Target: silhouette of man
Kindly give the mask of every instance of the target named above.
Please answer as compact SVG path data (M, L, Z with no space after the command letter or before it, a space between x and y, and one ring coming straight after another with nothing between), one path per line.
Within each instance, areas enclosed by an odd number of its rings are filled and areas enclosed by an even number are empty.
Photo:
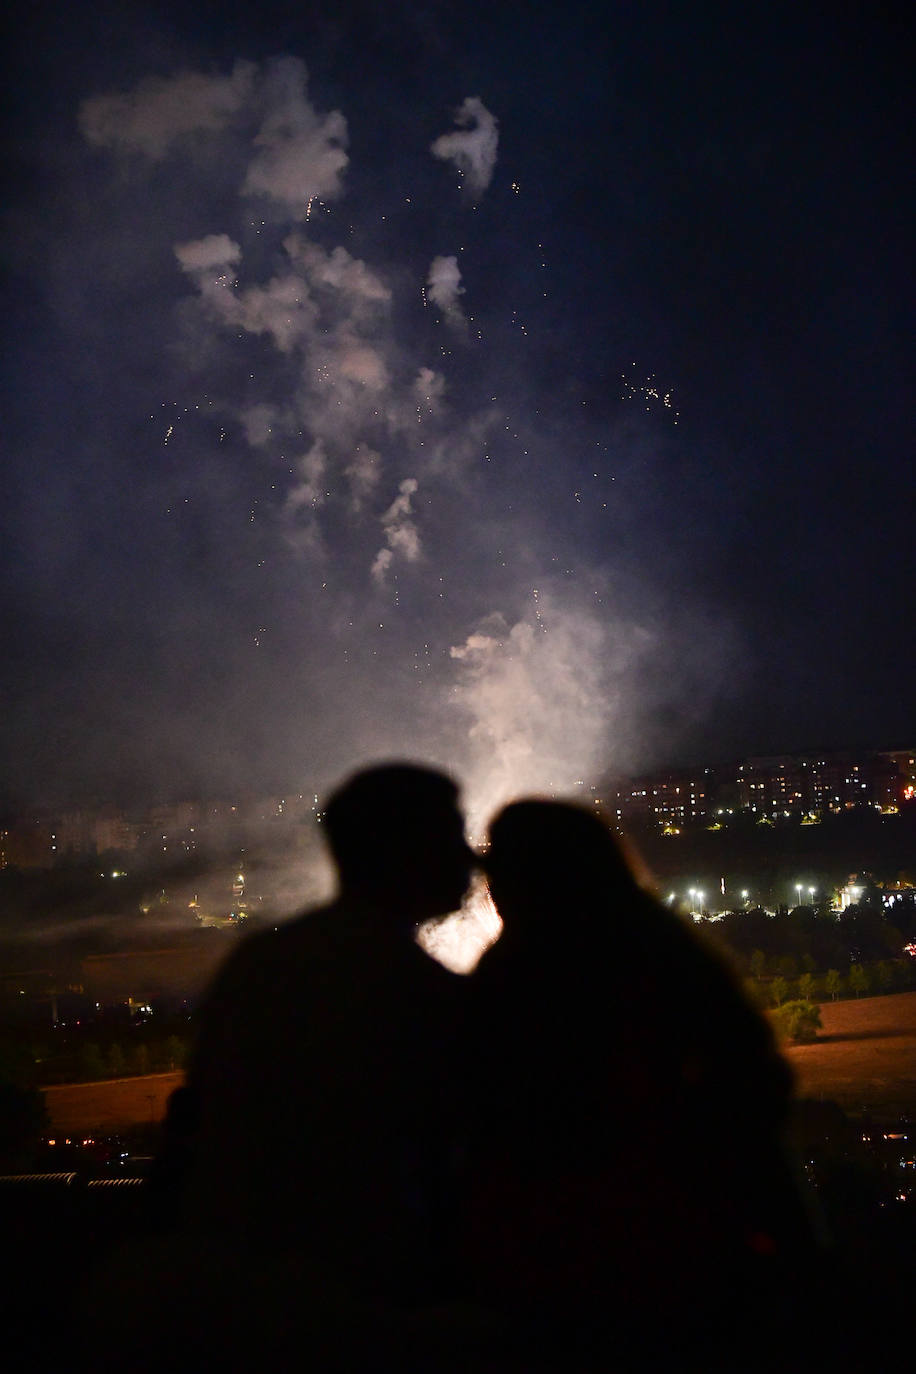
M461 980L424 955L414 939L418 923L459 907L473 867L453 782L432 769L393 763L359 772L332 795L322 821L339 874L339 894L329 905L247 939L219 972L202 1009L199 1034L180 1108L187 1159L182 1208L185 1230L249 1257L249 1265L287 1255L306 1285L362 1300L416 1302L435 1293L440 1281L440 1236L455 1118L454 1019Z

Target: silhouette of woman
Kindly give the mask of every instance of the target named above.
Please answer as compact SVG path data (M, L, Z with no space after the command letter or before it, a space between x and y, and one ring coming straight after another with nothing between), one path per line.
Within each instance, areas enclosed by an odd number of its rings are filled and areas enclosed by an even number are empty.
M476 1084L473 1088L467 1252L480 1299L513 1308L547 1340L550 1326L568 1356L570 1335L617 1358L676 1355L707 1365L720 1354L727 1365L734 1337L765 1307L770 1332L789 1322L790 1277L811 1239L808 1217L780 1140L792 1082L766 1021L749 1004L729 971L684 922L644 892L609 824L594 810L555 801L533 800L511 804L493 821L485 866L505 931L474 974Z

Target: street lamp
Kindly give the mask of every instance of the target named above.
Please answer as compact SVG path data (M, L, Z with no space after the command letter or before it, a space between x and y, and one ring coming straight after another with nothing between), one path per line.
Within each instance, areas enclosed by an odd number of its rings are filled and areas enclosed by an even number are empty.
M798 905L801 905L801 895L803 888L803 884L798 883L795 885L798 896Z

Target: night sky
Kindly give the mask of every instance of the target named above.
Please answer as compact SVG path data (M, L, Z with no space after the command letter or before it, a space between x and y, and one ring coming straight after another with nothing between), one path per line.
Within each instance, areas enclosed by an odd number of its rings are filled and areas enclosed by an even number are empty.
M564 5L198 4L15 5L5 82L3 531L0 543L2 803L171 797L325 787L360 761L399 754L447 764L486 809L507 794L684 762L807 748L905 747L913 743L912 490L912 41L907 6L670 4Z

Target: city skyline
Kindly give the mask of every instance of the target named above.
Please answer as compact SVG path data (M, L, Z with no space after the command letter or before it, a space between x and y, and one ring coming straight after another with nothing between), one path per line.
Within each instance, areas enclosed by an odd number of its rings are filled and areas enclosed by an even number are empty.
M630 788L684 784L704 789L704 800L711 806L722 789L736 789L736 807L755 810L755 801L766 801L766 805L827 810L832 802L846 807L860 800L869 803L911 801L916 787L916 749L870 749L864 750L804 751L742 756L714 765L700 761L685 765L667 764L653 770L625 774L599 768L593 776L577 779L563 791L571 799L579 795L592 802L600 791L613 812L611 797L624 798ZM48 801L0 813L0 823L51 815L70 816L75 824L94 822L106 829L130 818L154 830L159 826L184 829L204 819L216 824L258 817L262 820L320 817L323 797L303 780L297 786L268 790L241 789L229 795L181 793L124 801L116 798L84 795L55 805ZM854 784L869 794L861 799L846 785ZM755 788L765 791L765 798L752 796ZM861 773L861 779L844 775Z

